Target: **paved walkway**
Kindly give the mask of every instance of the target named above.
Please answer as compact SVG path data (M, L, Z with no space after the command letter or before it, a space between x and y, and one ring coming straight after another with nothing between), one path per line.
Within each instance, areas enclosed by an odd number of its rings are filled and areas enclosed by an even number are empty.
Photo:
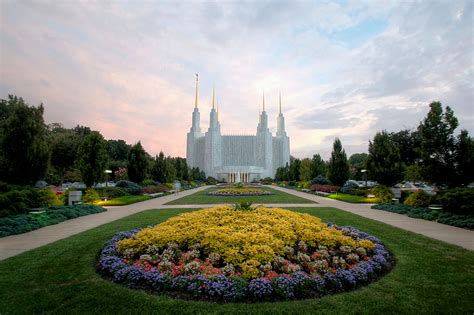
M166 203L203 190L209 187L200 187L198 188L129 205L120 207L108 207L109 211L77 218L29 232L23 234L0 238L0 260L8 258L29 250L36 248L122 218L149 209L198 208L214 207L218 204L182 205L165 205ZM474 251L474 231L459 228L424 220L411 218L404 215L378 210L371 209L368 204L351 204L314 195L279 187L270 186L274 189L317 202L317 204L265 204L266 206L275 207L333 207L388 224L406 230L462 247Z

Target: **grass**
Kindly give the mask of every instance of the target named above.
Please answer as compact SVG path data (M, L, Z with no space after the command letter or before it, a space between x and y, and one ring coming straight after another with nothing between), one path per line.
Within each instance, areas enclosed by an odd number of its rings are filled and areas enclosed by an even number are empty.
M340 210L328 208L308 208L296 210L309 213L340 225L351 225L379 237L398 259L395 268L379 281L354 291L320 298L289 302L242 304L220 304L204 302L175 300L164 295L151 295L142 291L129 289L101 278L94 270L98 253L103 244L117 232L164 221L168 218L189 210L180 209L152 210L130 216L0 262L0 309L2 314L15 313L119 313L161 313L195 313L210 314L214 313L295 314L349 314L360 313L383 314L472 313L474 309L474 252L402 230Z
M211 204L234 203L244 202L261 203L285 204L300 203L316 203L310 200L292 195L266 187L263 187L259 189L273 192L273 195L259 196L211 196L206 194L209 192L219 190L215 187L213 187L167 203L167 205L203 204Z
M128 195L124 196L118 197L104 201L100 201L94 204L101 206L120 206L127 205L147 200L151 199L152 197L144 195Z
M379 199L375 198L371 198L353 195L340 193L335 193L328 195L327 198L333 199L346 202L353 203L377 203Z

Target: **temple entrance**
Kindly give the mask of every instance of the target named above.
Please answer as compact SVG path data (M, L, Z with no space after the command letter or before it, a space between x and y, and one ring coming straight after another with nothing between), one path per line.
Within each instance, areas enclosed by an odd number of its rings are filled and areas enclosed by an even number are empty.
M250 173L242 172L244 173L236 172L231 172L227 173L227 182L232 183L246 183L250 182Z

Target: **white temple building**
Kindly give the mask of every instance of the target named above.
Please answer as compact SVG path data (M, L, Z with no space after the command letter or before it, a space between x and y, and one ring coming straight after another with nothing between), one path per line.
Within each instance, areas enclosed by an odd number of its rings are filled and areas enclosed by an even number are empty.
M285 166L290 160L289 137L286 135L284 117L281 111L281 96L280 94L279 114L277 118L277 131L274 137L268 127L268 118L265 109L265 102L263 97L263 109L259 117L256 135L221 135L221 128L214 102L214 91L213 96L209 127L206 133L201 132L200 121L200 113L198 107L198 78L196 74L196 92L195 105L192 117L192 126L187 135L187 150L186 159L189 167L198 167L205 172L206 176L211 176L221 181L232 182L249 182L267 177L273 178L278 167Z

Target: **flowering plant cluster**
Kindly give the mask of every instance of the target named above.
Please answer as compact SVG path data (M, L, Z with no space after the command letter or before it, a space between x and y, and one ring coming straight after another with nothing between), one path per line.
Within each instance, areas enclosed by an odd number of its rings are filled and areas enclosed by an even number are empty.
M121 167L114 171L114 175L116 180L124 180L128 179L128 172L126 168L122 167Z
M311 191L318 191L328 193L336 192L340 190L341 188L342 187L329 185L313 184L310 188Z
M238 187L234 188L228 188L220 189L216 191L209 192L206 194L213 196L256 196L269 195L273 195L274 193L270 191L266 191L261 189L255 188L241 188Z
M162 292L171 292L193 298L223 301L250 301L292 299L319 296L348 290L373 281L390 269L393 261L389 253L378 239L352 227L339 227L322 223L318 218L281 209L258 208L251 212L241 212L228 207L219 207L185 214L153 227L116 234L103 248L99 259L98 270L115 281L133 287L140 287ZM214 228L206 236L204 230L195 227L203 224L199 221L184 228L182 224L191 217L196 220L200 216L209 219L219 211L224 212L217 221L213 220L212 224L227 222L222 235ZM236 224L253 228L248 221L257 212L266 219L254 222L264 231L261 235L255 230L249 233L235 228ZM270 215L274 217L275 228L271 231L265 226ZM181 227L178 233L172 233L174 225ZM161 237L150 239L150 233L157 233ZM295 235L287 234L290 229L295 229ZM198 229L196 235L188 231ZM171 241L168 234L176 236ZM286 222L287 230L283 226L282 222ZM238 213L237 217L228 212Z

